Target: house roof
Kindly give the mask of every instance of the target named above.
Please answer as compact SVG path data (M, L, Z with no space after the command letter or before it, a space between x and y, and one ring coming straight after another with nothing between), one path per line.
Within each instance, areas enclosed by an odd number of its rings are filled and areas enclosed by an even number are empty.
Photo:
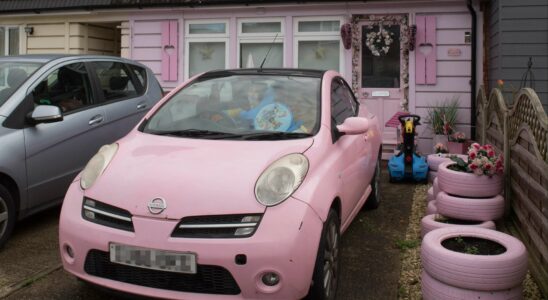
M85 10L104 9L159 7L193 7L223 5L258 5L282 3L303 3L308 2L312 3L325 2L335 2L335 0L296 1L278 0L0 0L0 14L31 12L37 13L56 10L60 11L71 10ZM358 0L349 0L353 2Z

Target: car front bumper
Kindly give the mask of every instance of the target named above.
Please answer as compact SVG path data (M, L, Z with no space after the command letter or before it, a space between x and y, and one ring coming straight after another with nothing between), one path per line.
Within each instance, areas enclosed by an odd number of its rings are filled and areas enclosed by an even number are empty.
M140 295L174 299L300 299L306 295L310 285L323 223L314 210L305 203L292 198L279 205L267 209L256 232L249 238L215 239L179 238L171 237L171 233L179 221L133 216L134 233L107 227L84 220L81 213L84 194L76 180L69 189L65 198L60 218L59 241L62 260L65 270L86 281L112 289ZM103 276L95 276L88 273L91 259L93 255L103 256L103 266L95 266L95 270L110 274L118 272L119 265L108 262L109 243L123 244L145 248L196 253L199 274L201 266L215 266L225 268L234 279L240 291L238 295L212 294L205 292L189 292L171 289L172 285L164 283L158 285L154 283L147 286L131 281L135 279L113 280ZM274 272L280 276L280 282L272 287L264 285L261 279L264 272ZM244 264L236 264L235 256L245 254L248 261ZM126 266L125 272L134 268L135 273L143 272L140 268ZM115 268L104 271L107 265ZM154 276L145 272L144 277ZM71 247L72 257L67 249ZM165 276L157 279L165 281ZM124 277L118 273L116 278Z

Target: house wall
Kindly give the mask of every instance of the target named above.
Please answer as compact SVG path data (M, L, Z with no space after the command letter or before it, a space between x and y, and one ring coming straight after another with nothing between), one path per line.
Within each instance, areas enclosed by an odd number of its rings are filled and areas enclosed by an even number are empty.
M522 77L526 71L529 57L532 57L533 65L534 87L546 111L548 111L548 2L544 0L524 0L520 1L504 0L492 0L489 10L489 64L488 75L490 88L497 87L497 80L501 79L505 81L504 88L506 101L510 104L512 97L512 91L519 89Z

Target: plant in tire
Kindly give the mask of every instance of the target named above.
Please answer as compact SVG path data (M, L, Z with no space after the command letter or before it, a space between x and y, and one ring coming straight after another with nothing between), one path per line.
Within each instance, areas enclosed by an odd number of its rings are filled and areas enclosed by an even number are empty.
M477 143L473 143L468 150L468 158L466 162L461 158L455 157L451 159L457 163L448 167L455 171L473 173L478 176L483 175L492 176L496 174L502 175L504 168L502 155L497 155L494 149L490 144L480 145Z

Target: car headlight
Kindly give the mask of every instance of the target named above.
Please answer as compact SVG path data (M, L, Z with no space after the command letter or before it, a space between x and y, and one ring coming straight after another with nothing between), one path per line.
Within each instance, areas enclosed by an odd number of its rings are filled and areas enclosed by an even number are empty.
M82 172L80 183L82 189L88 189L94 184L96 180L104 171L114 156L118 149L118 144L114 143L116 144L105 145L100 148L97 154L95 154L87 164Z
M309 169L309 163L307 158L301 154L289 154L272 163L261 175L257 181L255 188L255 195L258 202L266 206L273 206L278 204L289 198L300 185L304 179Z

